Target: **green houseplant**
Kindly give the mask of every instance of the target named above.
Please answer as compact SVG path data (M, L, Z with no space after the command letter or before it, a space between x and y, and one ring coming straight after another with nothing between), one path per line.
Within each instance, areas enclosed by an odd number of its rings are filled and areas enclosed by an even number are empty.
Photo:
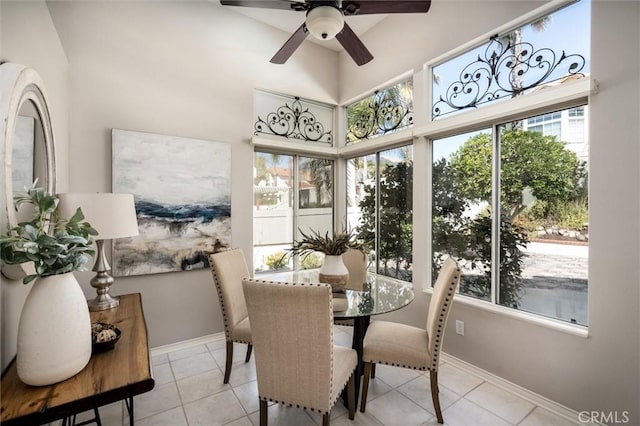
M290 253L305 257L315 252L320 252L326 255L340 255L347 251L351 247L365 252L367 244L357 239L356 233L352 230L345 230L337 232L330 236L328 230L323 236L320 232L311 230L308 234L299 229L301 237L299 240L295 240L291 248L286 250Z
M325 255L323 263L319 271L319 281L330 284L334 291L342 291L346 286L349 279L349 272L343 262L341 255L349 249L355 249L366 252L367 244L357 239L355 231L345 229L330 236L328 230L323 236L320 232L312 230L306 234L303 230L299 230L301 238L293 242L292 247L286 250L291 254L296 254L304 258L314 254L316 252L320 252Z
M40 386L53 384L73 376L85 367L91 356L91 323L87 301L72 271L86 269L87 257L93 255L92 237L98 233L88 222L82 222L84 216L79 207L70 219L61 218L58 212L58 198L41 188L36 188L34 184L26 193L15 196L16 209L24 203L33 204L33 217L31 221L22 222L10 229L8 233L0 236L0 258L5 264L12 265L33 262L35 270L23 278L23 284L33 283L23 306L18 326L17 345L17 372L20 379L28 385Z
M98 232L87 222L82 222L84 215L79 207L70 219L60 218L57 210L58 199L41 188L36 188L35 184L25 193L14 196L16 210L21 205L26 203L34 205L34 215L31 221L22 222L10 229L8 233L0 236L0 258L5 264L12 265L34 262L35 273L26 275L23 279L23 283L27 284L37 278L77 271L86 270L87 256L94 256L95 252L92 246L93 238Z

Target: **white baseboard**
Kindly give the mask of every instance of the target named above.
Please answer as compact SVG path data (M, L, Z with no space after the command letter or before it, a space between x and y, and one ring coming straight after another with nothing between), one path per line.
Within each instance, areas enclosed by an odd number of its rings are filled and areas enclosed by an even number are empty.
M573 423L583 425L604 426L603 424L590 422L581 424L578 420L578 412L511 382L467 362L445 353L441 353L443 361L470 374L474 375L506 391L516 395L561 417Z
M210 343L225 339L225 333L223 332L213 334L199 337L175 343L160 346L156 347L150 349L151 356L162 355L173 351L185 349L196 346Z

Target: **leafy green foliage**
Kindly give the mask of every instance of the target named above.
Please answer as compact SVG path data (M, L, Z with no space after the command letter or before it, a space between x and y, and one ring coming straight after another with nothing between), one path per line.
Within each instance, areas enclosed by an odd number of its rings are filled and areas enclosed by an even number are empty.
M504 130L500 135L501 163L501 201L507 210L508 217L512 220L527 207L523 204L523 192L528 189L536 199L546 201L550 203L563 202L576 196L582 189L582 183L587 179L583 163L579 161L575 153L566 149L563 142L557 140L555 136L546 136L538 132L514 130ZM482 133L470 138L451 158L451 167L458 182L461 195L470 200L481 201L491 201L492 149L491 135Z
M304 270L309 269L313 269L320 268L322 265L322 261L321 257L315 254L309 254L307 255L302 257L300 261L300 268Z
M492 218L488 211L472 219L463 214L469 206L469 201L461 196L457 181L450 165L444 159L434 164L433 171L433 251L432 268L434 281L446 256L451 256L459 260L462 265L471 270L463 275L460 284L460 293L487 300L490 300L491 288L492 247L491 240ZM524 253L520 250L528 241L526 233L517 225L512 223L507 216L503 216L501 221L500 240L500 279L499 300L502 305L517 308L522 289L522 281L520 277L522 272Z
M20 264L28 262L34 262L35 268L35 274L27 275L22 282L26 284L40 277L61 274L78 270L86 270L87 256L94 256L95 252L92 248L93 237L99 233L87 222L82 222L84 215L79 207L71 218L67 220L60 218L57 210L58 199L41 188L36 188L35 184L26 194L18 194L14 197L16 209L21 205L26 203L34 205L34 216L31 221L19 223L6 234L0 235L0 259L6 264Z
M412 161L405 161L395 164L387 164L381 172L379 183L379 215L378 250L381 273L408 281L412 281L412 205L413 165ZM365 194L359 205L362 216L362 222L357 228L359 237L368 241L374 241L376 234L376 194L374 185L366 185Z
M265 263L271 270L275 270L283 268L287 265L286 254L284 251L280 251L271 254L266 257Z

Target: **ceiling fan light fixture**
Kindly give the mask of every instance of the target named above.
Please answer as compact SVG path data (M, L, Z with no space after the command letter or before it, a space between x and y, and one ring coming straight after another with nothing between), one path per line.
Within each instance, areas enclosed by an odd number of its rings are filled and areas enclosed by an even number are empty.
M318 39L327 40L334 38L343 29L344 23L344 17L342 13L338 8L332 6L325 5L315 7L307 12L306 23L306 27L312 35Z

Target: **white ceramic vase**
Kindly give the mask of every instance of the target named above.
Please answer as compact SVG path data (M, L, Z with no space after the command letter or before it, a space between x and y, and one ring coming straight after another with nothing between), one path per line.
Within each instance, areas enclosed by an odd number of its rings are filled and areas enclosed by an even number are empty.
M349 280L349 272L344 263L341 255L325 255L323 264L319 271L319 281L323 283L327 283L331 285L334 292L344 290Z
M74 376L86 366L91 356L91 322L86 298L73 273L37 278L33 283L22 310L18 330L17 353L17 372L20 379L28 385L41 386L53 384Z

